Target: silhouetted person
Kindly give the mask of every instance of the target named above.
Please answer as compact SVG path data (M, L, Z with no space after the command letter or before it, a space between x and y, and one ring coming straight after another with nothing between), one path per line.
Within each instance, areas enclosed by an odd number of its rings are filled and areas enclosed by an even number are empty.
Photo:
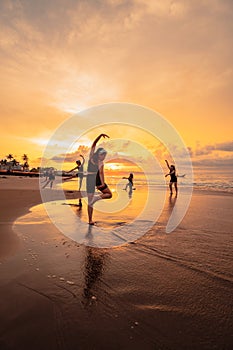
M52 188L54 180L55 180L55 173L53 168L51 167L48 172L48 180L42 188L44 189L48 184L50 184L50 188Z
M78 169L77 175L73 175L64 179L65 181L73 178L77 176L79 179L79 187L78 191L82 190L81 189L83 179L84 175L84 166L85 160L83 156L81 155L79 156L82 158L82 162L79 160L76 161L77 166L69 171L67 172L69 173L77 169ZM78 206L82 207L82 202L80 197Z
M106 156L107 152L104 148L99 148L95 152L96 145L101 138L101 137L108 138L110 137L105 134L100 134L95 140L92 145L89 157L87 171L88 171L86 183L86 187L88 199L88 217L90 226L95 224L92 219L93 213L93 204L97 201L103 199L108 199L112 197L112 194L110 190L104 180L104 160ZM103 193L98 195L94 195L95 191L95 187Z
M176 196L178 191L177 184L177 179L176 170L174 165L169 165L168 161L166 159L165 161L169 170L169 173L165 175L165 177L170 176L170 181L169 185L170 191L171 196L173 194L172 185L174 184L175 189L176 193Z

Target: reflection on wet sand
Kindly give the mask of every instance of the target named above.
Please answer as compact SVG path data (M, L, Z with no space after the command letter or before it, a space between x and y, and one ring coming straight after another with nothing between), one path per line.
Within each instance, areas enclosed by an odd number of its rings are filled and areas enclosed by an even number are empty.
M172 211L174 216L175 215L173 218L174 221L176 216L175 214L177 214L178 207L176 206L180 203L177 202L177 195L173 196L172 194L169 194L167 200L167 204L166 204L164 213L166 213L166 224L168 223L170 216L171 218Z
M87 246L85 250L86 252L84 272L84 285L83 294L84 304L86 307L91 305L97 298L97 287L104 270L106 266L106 261L109 254L105 251L107 250L92 248Z
M170 194L168 198L168 203L169 213L172 211L176 203L177 197L177 195L174 196Z

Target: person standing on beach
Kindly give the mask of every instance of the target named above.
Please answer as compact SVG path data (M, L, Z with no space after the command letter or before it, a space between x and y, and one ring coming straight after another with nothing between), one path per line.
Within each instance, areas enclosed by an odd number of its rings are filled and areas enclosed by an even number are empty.
M47 168L44 173L45 179L44 183L45 182L48 180L49 175L49 171Z
M78 169L78 171L77 175L73 175L65 179L66 180L70 179L77 176L79 179L79 189L78 189L80 192L81 188L84 175L84 166L85 160L83 156L84 155L80 155L81 159L82 157L82 162L79 160L76 161L77 166L69 171L67 172L69 173L77 169Z
M42 188L43 190L50 182L50 187L52 190L54 179L55 181L55 175L54 168L51 167L48 172L48 180Z
M122 179L127 179L128 181L128 183L127 183L125 188L122 190L127 190L128 186L129 188L129 194L132 194L133 186L133 173L130 173L129 177L122 177Z
M83 156L84 155L80 155L81 159L82 157L82 162L79 160L76 161L77 166L69 171L67 172L69 173L77 169L78 169L78 171L76 175L73 175L68 177L63 180L65 181L71 179L77 176L79 179L79 187L78 191L82 190L81 189L82 184L84 175L84 166L85 160ZM82 202L80 197L78 206L82 207Z
M96 145L101 138L109 138L109 136L105 134L100 134L94 141L91 147L91 149L88 162L88 166L87 170L88 172L86 182L86 187L88 199L88 217L90 225L95 225L92 218L93 214L93 206L96 201L103 199L109 199L113 196L108 186L104 181L104 160L107 153L105 149L101 147L95 151ZM94 196L96 186L101 193L101 194Z
M170 191L171 196L173 193L172 188L173 183L175 188L176 194L176 196L178 192L177 183L177 179L176 170L174 165L169 165L168 161L166 159L165 161L169 170L169 173L165 175L165 177L170 176L170 181L169 185Z

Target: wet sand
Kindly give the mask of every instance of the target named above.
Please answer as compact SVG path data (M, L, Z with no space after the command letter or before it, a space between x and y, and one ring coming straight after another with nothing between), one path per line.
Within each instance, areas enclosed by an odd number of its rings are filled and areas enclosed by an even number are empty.
M171 211L176 204L175 198L167 198L163 212L155 226L144 236L133 244L127 244L119 248L105 249L89 248L70 240L59 232L49 221L27 233L15 234L10 226L16 218L29 212L29 208L41 202L37 179L17 179L17 183L9 178L0 180L1 197L0 270L0 349L107 349L231 349L233 344L232 297L233 278L232 250L233 246L232 219L233 197L229 195L200 192L194 193L190 207L184 219L176 230L169 234L165 234L165 226Z

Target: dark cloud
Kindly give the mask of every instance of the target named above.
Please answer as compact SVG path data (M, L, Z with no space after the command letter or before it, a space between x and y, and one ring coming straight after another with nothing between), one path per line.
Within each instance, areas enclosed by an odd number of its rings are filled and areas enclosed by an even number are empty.
M216 144L215 149L217 150L229 152L233 152L233 141L229 141L231 142L225 142Z
M192 155L197 157L200 156L214 154L212 153L216 151L233 152L233 141L229 141L229 142L218 143L210 145L207 145L203 146L197 145L196 149L188 148L191 149Z
M194 160L192 163L195 168L195 166L202 167L229 167L233 168L233 157L231 158L224 158L208 159L208 158L200 160Z
M85 159L86 158L90 150L91 149L87 146L83 145L79 145L77 150L74 152L63 154L65 153L59 154L51 158L51 160L59 163L66 161L64 162L74 162L79 159L81 159L80 156L81 155L83 155Z
M215 146L213 145L207 145L203 147L199 147L194 151L194 155L196 156L199 156L211 154L214 149L215 151Z

